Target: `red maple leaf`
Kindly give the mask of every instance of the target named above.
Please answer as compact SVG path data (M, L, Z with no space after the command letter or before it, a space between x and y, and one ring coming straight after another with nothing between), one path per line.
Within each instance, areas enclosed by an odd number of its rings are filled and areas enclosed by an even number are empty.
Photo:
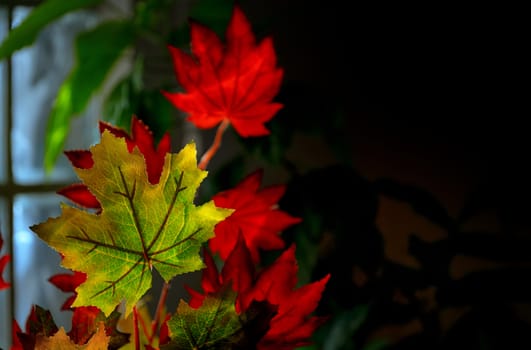
M125 138L130 153L136 146L144 156L146 163L146 167L150 183L154 184L158 183L163 168L165 155L170 151L171 144L169 134L165 133L161 139L157 147L155 147L154 141L152 133L146 125L139 119L133 115L131 125L131 137L125 130L116 127L106 122L100 121L99 126L100 134L107 130L116 136ZM69 199L73 202L86 208L100 209L100 204L96 198L88 189L85 184L76 183L61 189L57 193L62 195ZM92 168L93 163L92 156L89 150L73 150L64 152L74 167L84 169Z
M70 292L74 293L62 304L61 310L70 310L71 306L75 299L76 295L75 289L86 280L86 273L76 271L72 274L70 273L58 274L51 276L48 280L55 286L59 289L64 292Z
M280 89L283 74L283 70L277 67L276 57L271 36L257 43L250 24L240 7L236 5L226 31L226 45L224 45L214 31L195 21L190 22L192 56L182 50L169 45L169 49L172 56L177 80L185 92L171 93L162 91L166 98L178 108L188 114L187 120L204 129L211 128L223 121L229 121L239 135L244 137L268 135L270 131L265 128L264 123L270 120L284 105L271 102Z
M10 287L11 284L4 280L3 276L3 272L7 264L10 260L10 255L2 255L4 256L0 256L0 290L6 289ZM3 244L3 239L0 233L0 251L1 251Z
M295 245L291 245L273 264L256 273L251 260L250 252L240 234L235 247L225 262L220 275L218 272L211 255L205 250L205 262L207 267L203 272L201 283L203 294L186 287L191 296L189 306L199 308L207 295L216 293L229 284L238 294L236 305L237 312L245 312L253 301L265 301L277 308L277 312L271 320L268 331L258 343L257 350L289 350L310 344L312 333L328 318L310 315L317 307L326 284L330 278L329 274L318 281L296 288L298 267L295 255Z
M97 322L96 318L100 315L101 311L96 307L91 306L83 307L71 307L77 295L75 289L86 280L86 273L76 271L73 273L56 274L49 278L49 281L63 292L69 292L73 293L62 305L61 310L73 310L72 321L72 327L68 334L71 339L77 344L84 344L94 332Z
M279 233L292 225L301 222L300 218L294 217L279 209L277 203L286 191L286 185L273 185L260 189L263 173L263 169L258 169L242 180L237 186L232 189L221 192L212 197L217 207L236 209L232 214L223 221L215 226L215 237L209 240L210 249L214 252L218 252L224 261L237 243L238 232L242 233L254 263L260 260L259 249L267 250L282 249L285 245L284 240L280 237Z
M60 310L69 310L73 311L70 330L67 334L74 343L79 344L85 344L95 332L100 321L104 321L106 328L106 334L111 335L118 333L115 328L117 320L113 313L112 317L106 318L102 311L98 308L93 306L71 307L77 295L75 289L86 280L86 273L77 272L71 273L57 274L49 278L49 281L63 292L69 292L74 293L65 301Z
M260 272L251 289L242 293L240 301L242 309L248 307L252 301L266 301L273 305L278 306L277 313L271 321L269 330L259 343L257 350L289 350L311 344L311 337L313 333L327 318L310 315L317 307L326 284L330 277L330 273L318 281L297 288L297 274L298 268L295 256L295 247L293 243L272 265Z

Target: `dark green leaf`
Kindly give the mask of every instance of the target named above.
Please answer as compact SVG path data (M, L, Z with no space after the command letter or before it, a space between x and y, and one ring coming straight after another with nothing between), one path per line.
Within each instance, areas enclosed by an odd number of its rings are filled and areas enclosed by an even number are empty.
M196 20L206 25L215 32L220 38L224 38L224 33L232 13L234 1L204 0L194 2L187 16L190 19ZM190 34L188 22L186 22L174 29L170 34L169 43L177 47L189 48L190 42Z
M167 99L162 95L158 89L153 90L143 90L139 97L139 104L135 113L152 131L156 142L158 142L167 131L172 129L176 121L176 118L174 114L175 109Z
M169 320L168 325L170 330L171 342L167 346L163 346L162 350L240 350L255 349L258 343L269 329L271 319L277 314L277 308L266 301L259 302L253 301L244 313L238 314L235 309L236 294L228 286L214 295L207 296L200 307L196 309L192 308L185 302L181 300L175 315Z
M105 100L103 107L103 119L112 124L125 130L130 130L130 124L132 116L137 111L140 99L139 98L139 94L141 93L142 85L143 59L137 57L131 74L122 79L114 88Z
M188 349L192 350L199 349L231 349L230 344L226 344L228 338L242 330L242 323L239 316L235 310L235 295L229 298L209 296L204 300L202 306L197 309L192 308L185 302L181 300L176 313L168 322L172 341L166 349L179 349L183 350Z
M58 156L63 150L71 119L83 112L94 93L100 88L111 69L126 48L132 43L135 36L134 28L131 21L108 21L91 30L79 35L76 41L75 50L76 61L72 70L67 78L63 83L59 90L48 121L45 143L45 153L44 166L47 171L51 170Z
M35 40L40 31L50 23L69 12L87 7L97 5L104 0L48 0L43 2L42 4L34 8L21 24L14 28L4 40L0 46L0 61L21 48L31 45Z
M103 107L103 116L101 118L112 124L125 130L130 130L130 123L132 115L136 109L137 99L133 98L133 93L131 83L131 77L127 76L116 85L105 101Z
M189 17L208 25L213 30L222 38L228 22L231 16L234 1L204 0L197 1L190 11Z
M324 345L324 349L335 350L340 350L355 349L355 347L352 339L355 331L357 330L366 319L369 309L368 305L360 305L350 310L340 311L335 314L333 323Z
M389 342L384 339L373 339L375 340L371 340L368 344L363 347L363 350L382 350L388 348L389 348L390 345Z

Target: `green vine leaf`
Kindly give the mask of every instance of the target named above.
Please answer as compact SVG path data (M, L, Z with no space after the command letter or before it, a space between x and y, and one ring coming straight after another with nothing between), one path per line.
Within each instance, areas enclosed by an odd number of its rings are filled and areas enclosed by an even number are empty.
M275 316L277 311L275 307L265 301L253 301L245 312L238 313L235 306L237 295L230 287L225 288L214 294L206 296L199 307L193 307L181 299L175 313L168 322L171 342L161 347L161 350L217 350L256 349L257 344L269 329L271 319Z
M75 271L81 271L87 274L87 280L76 289L77 296L73 306L97 306L108 316L119 303L125 302L125 315L130 314L132 308L151 287L152 277L151 272L154 267L167 282L177 275L204 268L199 252L203 243L214 236L214 226L230 214L232 210L217 208L212 200L197 207L193 203L197 189L207 173L197 167L195 143L189 143L177 154L166 154L164 167L158 184L152 185L148 180L144 157L136 147L130 154L124 140L104 130L100 143L90 148L94 164L90 169L75 169L76 173L101 204L102 210L97 214L63 204L61 216L30 227L40 238L63 255L62 266Z
M215 349L223 348L219 345L234 333L239 331L242 327L240 320L234 306L234 298L207 297L204 301L200 309L194 309L181 299L177 309L176 315L169 321L168 325L171 331L171 337L172 341L169 348L174 349Z

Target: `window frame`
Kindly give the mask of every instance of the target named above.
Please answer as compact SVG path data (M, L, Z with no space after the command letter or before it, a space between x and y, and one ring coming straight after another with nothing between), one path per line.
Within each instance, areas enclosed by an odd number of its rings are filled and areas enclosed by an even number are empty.
M17 298L16 294L17 286L15 275L15 258L16 252L14 248L14 204L17 196L27 194L48 194L55 193L60 189L71 184L62 181L22 183L16 181L13 169L12 131L14 127L14 101L13 60L11 55L2 60L4 64L1 68L5 78L0 82L3 86L4 97L5 104L0 111L5 117L0 126L0 149L3 149L4 161L0 166L5 169L4 176L0 181L0 200L6 204L0 209L4 211L0 217L0 231L4 240L3 254L9 254L11 258L4 274L5 279L11 283L11 287L1 293L7 293L7 311L6 319L12 321L0 327L5 327L7 337L6 344L11 347L13 341L12 336L13 321L15 317ZM6 26L4 29L8 36L12 28L15 9L19 7L34 7L42 3L42 0L1 0L0 9L6 12L7 22L0 24Z

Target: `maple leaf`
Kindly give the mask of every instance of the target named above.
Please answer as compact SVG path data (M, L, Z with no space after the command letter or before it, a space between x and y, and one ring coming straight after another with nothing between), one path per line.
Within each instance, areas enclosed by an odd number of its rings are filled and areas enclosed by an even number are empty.
M64 292L71 292L74 294L69 296L60 309L73 311L71 322L71 329L67 334L74 343L79 344L84 344L93 335L97 328L99 322L104 322L107 334L111 336L109 343L109 349L115 349L129 342L129 334L118 331L116 327L121 314L115 309L108 318L96 307L92 306L70 307L78 294L74 290L86 280L86 274L81 272L76 271L73 273L64 273L53 275L48 279L51 283Z
M52 315L50 311L37 305L33 305L25 325L25 331L22 330L16 320L13 321L13 345L11 350L21 350L34 349L37 336L39 335L50 336L56 333L58 330Z
M235 247L225 262L220 275L217 271L215 264L205 258L207 266L203 273L201 284L205 294L194 291L187 287L192 297L190 303L199 308L209 295L217 293L229 284L238 295L235 301L235 307L238 312L246 312L254 302L266 302L276 308L276 313L270 322L268 330L258 343L257 350L290 350L301 346L310 345L312 333L328 318L310 315L316 308L326 284L330 277L329 274L318 281L296 288L298 267L295 257L295 245L293 244L287 249L269 266L260 271L256 272L250 263L250 254L241 234Z
M99 122L100 133L102 133L106 130L108 130L117 137L123 137L126 141L129 152L132 152L135 147L136 146L143 155L146 163L146 168L148 175L149 182L152 184L157 184L163 169L166 154L170 152L171 144L169 133L165 132L156 148L155 146L154 138L150 129L139 119L133 115L131 125L131 136L124 130L102 121Z
M0 256L0 290L6 289L10 287L11 284L4 280L3 276L3 272L7 264L10 260L10 255L2 255L4 256ZM3 244L3 239L1 233L0 234L0 251L1 251Z
M161 349L177 349L181 350L190 349L244 349L255 348L257 342L268 329L269 322L274 314L267 303L255 303L244 313L237 312L235 308L236 294L227 286L214 294L206 296L199 308L193 307L181 299L175 314L167 321L171 341ZM270 312L257 312L266 309Z
M161 139L157 147L155 147L152 131L139 119L133 114L131 124L131 136L124 130L102 121L99 122L99 126L100 134L107 130L117 137L125 138L129 152L133 152L135 145L144 156L146 163L146 168L150 183L157 184L164 164L165 155L170 152L171 143L169 134L165 133ZM57 193L62 195L78 205L87 208L100 209L101 207L97 199L84 184L73 184L59 190ZM93 164L93 160L90 151L86 150L72 150L64 152L74 167L85 169L91 168Z
M235 209L233 213L215 228L215 237L209 241L209 246L212 251L219 253L221 258L225 260L236 244L238 233L241 231L255 264L260 260L259 249L271 250L284 248L285 244L279 233L292 225L301 222L300 218L294 217L279 209L277 203L286 191L286 185L273 185L260 189L260 185L263 175L263 169L258 169L242 180L237 186L232 189L221 192L212 197L215 203L219 207Z
M273 305L278 306L278 312L271 321L271 327L259 344L258 349L263 350L289 350L311 344L311 335L328 317L310 316L317 307L326 284L330 277L329 273L318 281L296 288L298 267L295 255L295 247L293 243L271 266L261 271L252 288L244 293L242 297L242 307L244 308L252 301L266 300Z
M61 307L61 310L67 310L71 309L71 306L74 301L77 294L75 291L76 288L86 280L86 274L78 271L74 271L73 273L66 273L58 274L51 276L48 280L55 286L59 289L64 292L71 292L74 294L70 296L66 300Z
M171 341L169 347L177 349L205 349L214 348L224 342L231 335L241 328L241 324L240 319L234 308L234 299L227 297L220 297L208 296L202 304L200 309L193 308L181 299L175 314L168 322Z
M271 37L266 37L257 44L250 23L238 5L235 5L226 32L226 44L225 46L215 32L196 21L190 22L192 56L179 49L169 45L169 50L172 56L177 80L186 92L169 93L162 91L166 98L178 108L188 114L187 119L199 128L211 128L223 121L228 120L238 134L244 137L268 135L269 131L263 124L268 121L282 108L283 104L271 102L280 89L283 74L283 70L277 67L276 56Z
M108 348L110 337L106 336L104 324L100 323L97 331L85 345L78 345L73 342L66 333L64 328L62 327L52 336L38 335L36 341L35 349L38 350L107 350Z
M49 245L63 255L62 265L71 270L87 273L87 280L76 289L77 296L72 306L96 306L107 315L121 302L125 302L125 317L131 312L132 308L151 287L152 276L151 271L154 266L166 282L177 275L197 270L204 266L199 254L202 243L212 237L214 226L230 214L231 210L217 208L212 200L198 207L193 204L197 187L206 176L206 172L197 168L195 143L189 143L177 154L166 154L164 166L158 184L151 184L148 179L144 157L136 146L130 153L124 140L105 130L99 143L90 148L93 165L87 169L75 168L76 173L101 204L102 210L96 214L61 203L61 215L31 227L34 232Z

